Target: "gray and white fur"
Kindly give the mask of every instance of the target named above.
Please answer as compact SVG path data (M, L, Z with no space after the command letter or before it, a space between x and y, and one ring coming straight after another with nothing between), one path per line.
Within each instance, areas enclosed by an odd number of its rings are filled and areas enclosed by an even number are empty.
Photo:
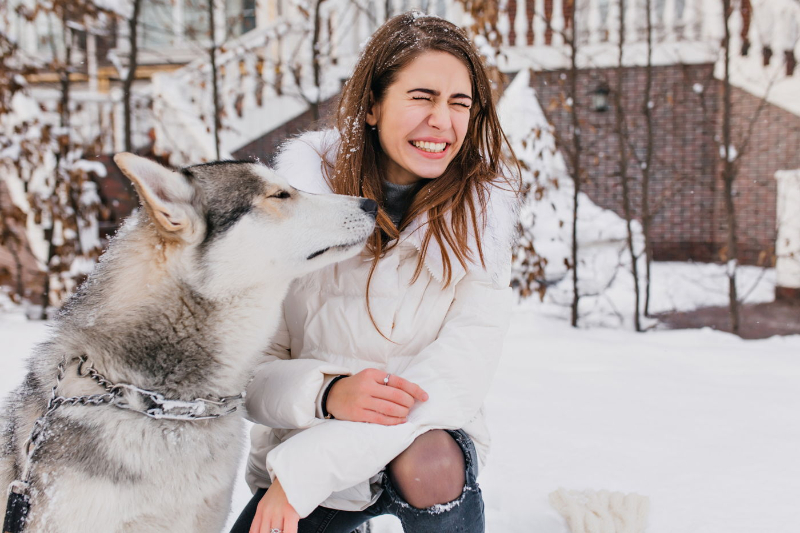
M38 346L29 361L29 374L7 401L0 419L0 487L19 477L25 461L24 448L34 422L43 412L55 383L58 363L65 357L68 365L57 394L70 397L104 392L96 382L77 376L77 357L86 356L111 381L129 383L177 400L234 395L243 390L275 327L290 280L358 253L373 230L376 205L360 198L302 193L263 165L247 162L220 162L194 166L176 172L133 154L120 154L114 159L136 187L144 206L127 220L92 274L59 314L48 341ZM226 520L243 437L241 416L195 421L157 420L109 405L60 407L50 418L32 467L29 532L220 532Z

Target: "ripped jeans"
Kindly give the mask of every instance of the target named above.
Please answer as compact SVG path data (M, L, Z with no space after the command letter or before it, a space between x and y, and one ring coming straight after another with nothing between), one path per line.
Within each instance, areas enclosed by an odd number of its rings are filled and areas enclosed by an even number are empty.
M299 521L298 533L350 533L360 525L372 518L386 514L391 514L398 517L405 533L484 533L485 529L484 504L481 492L476 480L478 471L477 453L471 439L462 430L448 431L464 452L466 468L465 486L460 497L452 502L423 509L412 507L398 494L387 475L383 476L383 493L373 505L361 511L347 511L318 507L308 516ZM243 511L232 529L230 533L247 533L256 511L256 507L267 489L259 489Z

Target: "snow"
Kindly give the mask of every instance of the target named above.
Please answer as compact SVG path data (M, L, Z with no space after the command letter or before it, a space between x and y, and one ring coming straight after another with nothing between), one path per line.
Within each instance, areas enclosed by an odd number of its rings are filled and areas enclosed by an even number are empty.
M477 49L487 65L490 66L496 66L497 59L497 52L485 36L478 34L473 37L473 41Z
M334 65L324 42L321 52L322 76L317 87L310 64L312 51L307 38L309 21L286 14L285 20L275 21L249 32L227 43L217 56L219 97L222 126L220 132L220 159L231 158L234 152L305 112L309 109L308 101L324 102L340 91L341 79L346 78L352 69L354 58L343 59ZM157 73L152 79L153 116L156 153L169 156L170 164L180 166L218 159L215 146L211 84L211 70L205 55L174 71ZM274 57L276 40L280 36L284 56L283 71L279 69ZM256 68L258 57L266 59L260 71ZM295 65L300 79L299 87L294 76ZM264 98L260 103L256 97L257 93ZM280 96L276 91L279 84L282 91ZM284 75L278 78L278 71Z
M82 159L74 163L73 167L81 170L87 173L95 173L99 177L106 177L107 172L105 165L98 161L93 161Z
M561 488L579 491L592 489L642 494L650 499L647 533L794 533L800 520L800 463L797 459L797 444L800 440L800 358L800 335L747 342L729 334L707 330L652 330L640 335L624 329L571 329L551 303L532 301L515 309L499 368L485 406L494 442L487 467L480 473L489 533L568 533L566 522L549 503L549 494ZM725 265L674 263L654 263L654 308L689 310L702 302L724 302ZM34 344L47 338L47 323L26 321L22 311L0 297L0 357L0 393L12 390L23 378L24 361ZM774 270L757 272L741 265L738 273L750 283L760 279L753 296L763 301L773 289ZM235 489L228 528L250 497L241 471ZM394 516L374 519L373 533L401 533L400 523Z
M798 27L800 23L800 3L793 0L758 0L754 6L754 24L750 25L749 38L752 44L751 52L745 58L735 53L731 61L730 78L731 84L792 113L800 116L800 99L796 98L800 90L800 76L796 73L792 76L786 76L785 53L792 50L796 59L800 53L800 40L798 40ZM757 52L768 46L772 49L773 55L769 65L764 67L762 54ZM731 50L738 50L741 45L740 32L732 31ZM715 76L721 80L724 74L724 65L721 53L715 69Z
M796 504L800 489L795 482L800 466L793 450L800 437L800 423L796 415L800 394L796 387L800 374L797 356L800 341L797 337L748 343L727 335L704 330L659 332L644 335L612 330L573 331L563 322L550 321L533 312L516 314L487 409L495 443L489 465L483 475L490 531L567 532L544 498L558 488L619 490L647 495L652 502L648 533L745 531L792 532L800 514Z
M792 171L785 170L776 172L775 176L778 186L777 222L778 234L776 241L776 284L781 287L794 288L800 288L800 216L796 207L800 202L800 169Z
M574 187L562 155L557 149L552 125L548 123L529 81L530 71L522 70L505 91L497 109L500 121L516 155L523 167L522 180L534 192L529 194L520 211L520 220L524 230L518 242L520 252L531 244L539 257L545 260L541 273L537 272L535 258L530 254L518 253L514 263L512 279L524 286L529 276L540 276L539 285L546 285L545 301L567 314L573 297L570 268L566 265L571 264L572 221ZM613 212L599 207L581 192L578 196L578 221L577 226L579 287L581 296L579 311L583 325L631 325L633 304L623 297L620 304L624 308L630 303L630 312L624 311L607 296L612 293L630 295L633 279L630 269L630 256L627 250L627 229L625 221ZM640 224L633 220L631 228L636 256L641 257L644 244ZM640 273L644 273L644 260L639 260Z
M91 250L101 250L102 246L99 230L99 223L96 216L91 216L86 219L82 218L78 220L80 233L79 237L81 248L85 253ZM88 211L93 209L98 210L102 202L97 190L97 183L87 180L82 183L81 188L80 203L82 207ZM98 162L94 161L81 160L76 163L76 167L79 165L88 172L97 172L97 166L101 167L103 173L98 175L105 176L105 167ZM73 262L73 267L82 259L88 263L88 270L85 268L79 272L88 274L93 267L94 261L79 257Z
M723 307L728 305L728 287L729 281L726 265L696 263L656 262L652 264L653 280L653 301L651 307L652 313L661 313L673 311L681 312L694 310L700 307L714 306ZM738 265L737 270L737 286L739 297L745 302L751 304L769 302L773 300L776 274L774 269ZM676 291L674 287L681 287Z
M94 4L98 7L108 10L117 14L124 18L129 18L132 16L133 4L131 0L94 0Z
M17 92L12 99L12 111L0 125L0 135L5 141L5 146L0 152L0 171L13 203L28 215L26 231L30 249L41 265L47 263L48 247L43 230L50 227L50 214L45 206L41 223L37 224L31 200L44 204L56 198L60 199L60 209L68 214L71 210L62 188L56 196L54 178L57 161L55 155L57 147L54 140L44 143L42 131L47 119L34 98L22 92ZM73 239L79 237L81 251L90 254L101 247L97 214L101 202L95 182L86 180L81 187L80 204L83 212L78 221L79 233L71 229L64 229L60 221L56 220L53 243L57 245L64 244L64 238ZM82 159L82 150L73 148L61 164L61 169L68 173L76 170L102 177L106 175L106 169L100 162ZM70 265L69 274L85 274L91 271L94 261L87 258L79 259ZM55 127L50 130L53 135L70 134L68 129ZM20 157L28 151L38 152L39 160L32 156ZM58 210L59 206L50 208Z
M731 143L728 147L728 161L733 163L736 159L738 154L736 147ZM725 160L726 154L725 145L720 145L719 150L720 158Z

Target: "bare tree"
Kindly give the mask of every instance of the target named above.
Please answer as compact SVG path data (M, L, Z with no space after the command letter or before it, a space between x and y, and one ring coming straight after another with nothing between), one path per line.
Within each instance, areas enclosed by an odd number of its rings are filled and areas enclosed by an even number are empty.
M220 160L220 132L222 128L221 121L221 109L219 95L219 78L216 59L217 53L215 15L215 0L208 0L209 34L210 45L209 46L209 58L211 69L212 99L214 142L216 154L216 158Z
M654 124L653 111L654 107L652 91L653 79L653 66L652 62L653 42L652 0L645 0L646 22L646 45L645 88L643 102L643 112L645 116L646 134L646 143L644 160L640 165L642 176L641 220L644 240L645 273L644 307L643 312L646 317L650 315L651 279L651 269L653 258L653 253L651 235L651 229L653 218L650 203L650 184L653 160L654 144Z
M628 138L626 113L622 96L624 92L624 65L625 33L626 29L625 22L625 0L619 0L619 31L617 77L615 95L615 109L616 127L618 139L619 159L619 176L622 188L622 194L623 212L626 224L627 236L627 242L631 263L633 278L635 306L634 311L634 327L637 332L641 331L640 316L640 295L637 260L637 256L634 246L632 223L634 217L631 205L630 178L628 174L628 153L627 148Z
M557 29L552 26L553 2L545 2L543 14L537 12L536 16L543 18L545 25L545 43L551 45L554 34L560 35L569 52L569 65L567 70L565 83L561 84L560 100L555 106L568 112L566 134L555 129L554 133L558 147L563 152L572 178L573 188L572 193L570 258L566 263L571 272L572 290L572 297L570 305L570 322L573 327L577 327L579 322L579 307L581 296L579 284L579 208L581 191L585 172L582 163L587 151L582 134L583 121L580 116L581 102L578 92L578 84L580 73L578 58L582 50L579 42L578 19L578 10L572 1L565 0L563 7L564 29Z
M311 62L313 89L310 94L302 89L304 85L303 79L304 63L298 57L291 67L291 71L300 96L310 108L315 122L320 119L320 105L322 100L323 52L322 33L326 22L322 15L321 9L325 0L311 0L311 4L306 6L297 5L303 16L311 22ZM301 53L299 48L295 52L296 57Z
M141 10L141 5L143 0L132 0L132 12L131 17L127 20L128 28L129 50L127 71L123 83L124 134L124 142L125 150L129 152L133 151L132 132L132 124L131 91L138 66L138 51L139 17Z
M723 184L723 199L725 208L726 242L723 252L723 257L726 261L729 290L729 317L732 333L739 335L741 327L740 301L737 285L737 276L739 253L738 233L739 233L735 201L735 186L742 158L748 153L753 134L762 112L768 104L768 98L775 78L766 80L765 92L760 98L758 105L738 139L734 142L732 121L735 112L732 100L731 63L732 50L730 20L733 14L733 0L721 0L724 36L721 49L723 65L722 88L722 139L723 145L719 151L723 158L721 177ZM747 19L751 8L748 1L740 6L743 11L743 16ZM772 51L764 48L765 67L768 64ZM787 64L787 75L792 70ZM742 50L750 46L745 42Z
M734 184L736 173L732 141L732 128L731 124L732 112L730 70L731 39L729 22L732 12L732 0L721 0L723 5L723 26L724 30L723 49L724 72L723 77L723 98L722 123L723 151L724 157L722 174L727 228L726 253L727 257L727 273L729 281L729 315L733 334L739 334L740 326L739 301L738 301L736 281L738 253L737 226L734 199Z
M577 9L570 9L572 34L565 33L565 41L570 50L569 87L568 99L571 119L571 150L568 149L574 186L573 195L571 262L573 289L573 297L571 307L571 326L578 327L580 293L578 281L579 260L578 255L578 223L579 197L581 190L582 176L581 159L583 150L581 132L581 126L578 113L578 54L577 31ZM548 30L550 30L550 24L548 20Z

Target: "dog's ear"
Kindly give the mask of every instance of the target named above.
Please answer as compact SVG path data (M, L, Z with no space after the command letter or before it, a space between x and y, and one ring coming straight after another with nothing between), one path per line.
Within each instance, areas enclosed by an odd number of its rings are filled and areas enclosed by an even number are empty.
M163 234L168 237L191 241L202 231L202 221L193 204L195 189L184 175L166 168L151 160L129 153L119 153L114 156L114 161L122 171L134 184L149 214Z

